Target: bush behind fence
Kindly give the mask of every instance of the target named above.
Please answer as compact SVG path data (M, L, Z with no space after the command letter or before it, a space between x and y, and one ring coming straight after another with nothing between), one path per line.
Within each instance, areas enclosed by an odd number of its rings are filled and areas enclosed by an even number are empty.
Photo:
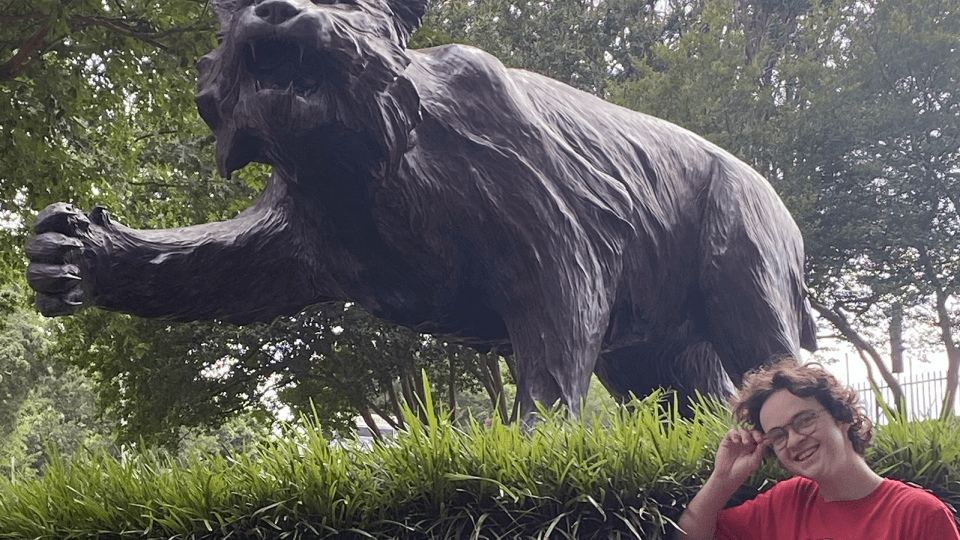
M915 374L911 373L894 374L902 390L906 407L905 411L909 420L918 420L940 417L943 405L943 399L946 392L946 373L941 371ZM862 404L871 420L876 424L882 424L887 421L883 413L882 405L878 402L875 394L868 381L852 385L858 393ZM890 406L896 406L892 389L881 380L878 380L878 388L883 399Z

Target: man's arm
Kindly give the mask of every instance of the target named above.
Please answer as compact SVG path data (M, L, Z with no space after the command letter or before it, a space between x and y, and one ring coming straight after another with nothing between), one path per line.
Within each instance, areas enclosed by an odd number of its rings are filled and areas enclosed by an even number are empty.
M705 484L689 504L678 522L680 529L679 538L686 540L712 540L715 536L718 516L729 499L759 466L762 461L766 446L759 431L740 428L734 428L729 431L721 442L715 460L715 469Z

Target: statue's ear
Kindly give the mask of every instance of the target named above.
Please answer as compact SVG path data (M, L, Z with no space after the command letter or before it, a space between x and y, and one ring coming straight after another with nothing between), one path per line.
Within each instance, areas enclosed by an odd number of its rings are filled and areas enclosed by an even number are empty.
M218 19L221 31L226 29L229 25L234 13L238 6L239 0L211 0L212 7Z
M419 27L427 5L427 0L388 0L389 5L394 14L395 20L395 25L400 35L400 38L405 46L412 33Z

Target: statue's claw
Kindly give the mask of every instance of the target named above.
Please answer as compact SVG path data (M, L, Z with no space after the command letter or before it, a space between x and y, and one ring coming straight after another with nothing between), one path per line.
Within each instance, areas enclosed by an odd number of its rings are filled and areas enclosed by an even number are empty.
M65 203L55 203L48 206L38 214L34 229L37 235L48 232L58 232L69 236L73 236L80 232L86 231L89 226L90 221L84 213L72 205Z
M37 293L36 302L39 309L46 317L74 313L84 306L83 272L80 266L81 253L84 247L83 240L91 225L91 219L74 206L64 203L54 203L39 213L34 228L36 235L27 240L25 250L30 262L27 271L27 282Z
M65 295L50 295L42 293L37 293L36 298L36 304L41 313L45 316L50 317L73 314L83 308L82 297L82 291L78 288Z
M82 244L79 240L58 232L47 232L28 239L26 246L26 254L31 261L41 263L58 263L69 260L76 255Z
M72 290L78 286L81 281L79 268L74 265L64 264L64 265L41 263L31 263L28 267L27 276L28 284L38 292L53 293L64 293Z

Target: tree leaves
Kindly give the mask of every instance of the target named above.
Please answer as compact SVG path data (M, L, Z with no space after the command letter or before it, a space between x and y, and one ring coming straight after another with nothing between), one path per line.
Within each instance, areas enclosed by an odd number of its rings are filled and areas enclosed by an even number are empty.
M955 302L960 279L958 151L960 97L956 46L960 12L956 0L776 2L606 0L599 3L564 0L545 2L453 1L433 5L416 40L425 47L456 39L479 45L513 66L531 69L688 127L741 157L769 177L805 233L810 281L817 299L839 314L853 316L861 332L880 325L887 301L903 302L915 345L928 340L931 327L948 347L960 321ZM23 288L22 244L33 213L52 201L67 200L87 209L103 203L121 222L134 227L171 227L231 217L244 208L263 186L268 170L249 167L225 181L213 169L213 139L195 111L193 63L214 44L214 18L205 2L182 0L154 3L137 0L13 0L0 8L0 187L0 267L6 283ZM174 326L95 311L64 320L57 335L65 358L99 377L100 408L121 414L128 438L152 432L160 442L176 439L180 425L214 425L238 409L268 412L260 397L272 392L298 411L322 410L332 426L345 427L362 406L392 411L405 390L415 391L420 368L429 367L432 381L451 380L450 358L456 357L453 388L474 386L481 367L475 355L381 323L344 306L312 309L295 318L240 328L213 322Z
M926 351L933 332L940 351L947 350L954 373L960 359L952 334L960 325L960 314L956 309L960 255L957 172L960 168L960 95L956 92L960 70L956 45L960 40L957 0L930 2L906 0L867 2L828 2L797 3L785 12L766 2L709 2L693 26L678 39L655 47L650 58L637 64L640 79L612 86L612 99L687 126L750 163L769 179L792 212L805 236L808 278L815 297L838 318L853 317L853 326L882 350L891 302L906 305L912 355Z

